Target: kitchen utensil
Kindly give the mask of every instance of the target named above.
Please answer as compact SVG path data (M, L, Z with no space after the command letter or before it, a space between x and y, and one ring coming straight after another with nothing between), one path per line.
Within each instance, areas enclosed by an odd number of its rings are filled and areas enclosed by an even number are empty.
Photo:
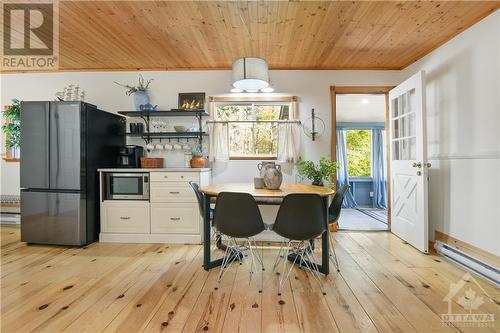
M137 123L137 133L144 133L144 124L142 123Z
M155 149L158 150L162 150L164 149L164 145L159 143L155 145Z
M186 126L184 126L176 125L175 127L174 125L174 130L177 132L186 132Z
M182 148L183 147L179 144L177 143L173 145L173 149L177 150L181 150Z
M164 146L164 149L167 150L172 150L173 148L173 147L170 143L166 143Z
M131 123L129 124L130 132L131 133L137 133L138 131L137 123Z
M264 178L260 177L255 177L254 180L254 188L257 189L261 189L265 188L265 185Z

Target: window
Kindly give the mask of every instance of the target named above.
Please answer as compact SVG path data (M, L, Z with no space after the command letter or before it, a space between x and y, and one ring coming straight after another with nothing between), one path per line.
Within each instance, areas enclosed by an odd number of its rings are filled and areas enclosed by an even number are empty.
M346 132L348 169L348 173L350 177L371 177L371 130L347 130Z
M3 124L1 129L2 139L0 144L5 148L5 153L3 159L8 162L18 162L20 157L20 147L10 147L6 144L10 142L12 143L16 142L19 143L20 130L19 119L19 103L17 100L15 105L5 105L5 109L2 115ZM17 107L17 112L15 111L16 109L12 108L13 106ZM15 136L13 138L10 133Z
M275 159L277 155L278 145L278 125L276 121L293 119L293 102L289 102L261 101L257 102L237 101L226 101L222 102L215 102L213 108L213 119L219 121L228 121L229 139L229 154L231 159Z

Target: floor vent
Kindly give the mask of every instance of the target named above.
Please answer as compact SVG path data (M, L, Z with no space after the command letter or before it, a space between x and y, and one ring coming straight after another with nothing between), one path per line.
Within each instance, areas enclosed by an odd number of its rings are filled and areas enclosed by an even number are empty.
M500 287L500 270L497 268L489 264L477 259L458 249L440 241L436 241L434 247L438 253L469 271L478 275L494 284L498 287Z

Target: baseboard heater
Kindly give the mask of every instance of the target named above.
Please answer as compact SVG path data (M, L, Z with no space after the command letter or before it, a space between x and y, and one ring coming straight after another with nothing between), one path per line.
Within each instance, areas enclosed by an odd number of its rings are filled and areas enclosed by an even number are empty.
M494 284L498 287L500 287L500 270L485 262L473 257L466 253L454 247L440 241L436 241L434 245L435 250L441 255L462 267L471 272L489 281Z

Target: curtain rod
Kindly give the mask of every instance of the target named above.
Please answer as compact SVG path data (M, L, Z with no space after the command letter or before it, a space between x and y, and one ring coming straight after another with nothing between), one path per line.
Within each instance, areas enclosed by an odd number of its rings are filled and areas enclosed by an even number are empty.
M207 123L296 123L300 124L302 122L299 120L236 120L232 121L230 120L226 121L208 120L207 119Z

